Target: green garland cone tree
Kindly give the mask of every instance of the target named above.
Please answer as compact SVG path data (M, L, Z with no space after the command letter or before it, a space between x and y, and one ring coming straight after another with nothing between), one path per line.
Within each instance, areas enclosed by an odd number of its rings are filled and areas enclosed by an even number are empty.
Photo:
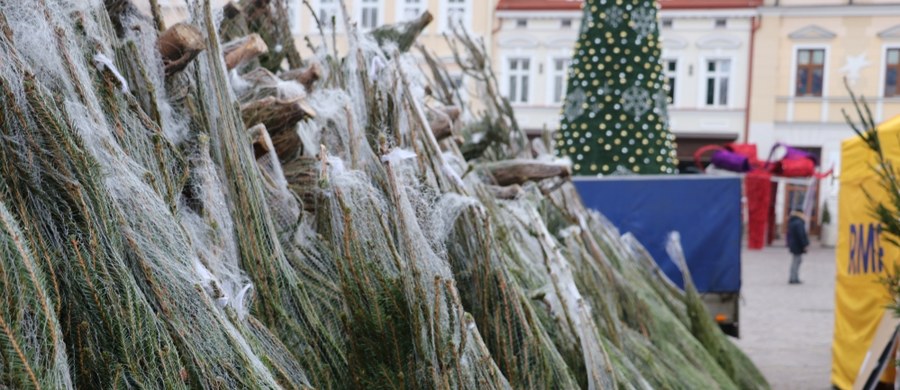
M658 38L657 0L586 0L581 30L569 72L566 97L562 112L560 128L556 136L557 152L572 159L574 172L578 175L605 175L624 170L642 174L676 173L675 137L668 130L666 85L660 61L661 50Z

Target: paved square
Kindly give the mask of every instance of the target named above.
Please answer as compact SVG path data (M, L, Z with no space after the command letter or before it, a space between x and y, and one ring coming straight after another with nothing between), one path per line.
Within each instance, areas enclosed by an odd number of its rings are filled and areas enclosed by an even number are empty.
M788 285L790 258L788 251L784 246L769 248L759 251L743 250L741 320L741 339L735 341L758 365L774 389L830 389L831 346L834 318L835 261L833 248L822 248L815 240L810 246L810 252L805 256L800 272L801 285Z

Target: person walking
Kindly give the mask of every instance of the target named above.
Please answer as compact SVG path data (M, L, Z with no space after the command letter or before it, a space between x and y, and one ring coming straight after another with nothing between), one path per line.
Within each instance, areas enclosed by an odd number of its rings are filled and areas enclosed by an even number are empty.
M805 216L800 209L795 209L791 212L788 224L787 239L788 248L793 256L791 264L789 284L800 284L799 275L799 270L802 259L802 255L806 252L809 242L807 233Z

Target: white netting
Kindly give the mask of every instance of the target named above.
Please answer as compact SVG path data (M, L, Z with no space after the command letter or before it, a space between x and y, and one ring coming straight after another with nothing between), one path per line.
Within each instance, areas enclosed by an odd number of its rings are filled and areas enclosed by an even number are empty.
M566 176L571 161L532 156L524 135L498 93L480 47L464 36L456 48L461 64L487 95L487 107L478 113L463 109L454 127L470 141L437 140L426 113L445 109L419 64L396 43L399 35L416 33L415 24L381 31L379 41L347 24L349 51L341 60L318 48L319 79L308 83L280 79L281 62L266 68L270 57L250 60L237 71L227 71L220 43L257 31L273 49L284 42L285 19L272 12L286 5L279 0L238 18L211 9L208 2L188 1L190 22L206 39L206 49L181 70L167 75L156 48L157 26L125 2L32 0L0 3L0 49L0 287L7 304L0 306L0 387L21 388L517 388L719 388L764 386L736 351L718 349L724 336L697 325L705 313L666 281L634 238L622 237L598 213L586 211ZM501 171L525 165L560 173L547 180L509 175L517 184L505 187L489 182Z

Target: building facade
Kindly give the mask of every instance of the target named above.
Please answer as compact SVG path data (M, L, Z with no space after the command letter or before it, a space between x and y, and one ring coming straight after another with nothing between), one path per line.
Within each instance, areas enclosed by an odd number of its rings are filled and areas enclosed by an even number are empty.
M758 145L763 152L780 142L803 148L821 157L823 171L835 168L835 176L839 177L841 141L854 135L843 118L842 109L856 117L844 81L858 95L866 96L876 120L881 121L900 114L900 96L897 78L900 61L900 2L879 0L767 0L757 9L759 20L755 37L757 48L753 57L748 140ZM832 216L836 215L838 180L828 179L818 184L818 205L827 204ZM781 219L795 196L790 182L783 181L777 197L777 221ZM836 236L836 218L827 228L829 237Z
M415 19L427 10L434 16L434 20L426 29L417 41L446 62L450 62L452 54L443 34L452 32L452 26L461 26L476 36L489 36L493 26L493 4L488 1L464 0L344 0L348 13L357 26L364 31L386 24L393 24ZM315 12L315 18L301 0L286 0L293 31L298 40L298 48L309 54L305 40L307 36L316 44L321 43L321 35L316 19L322 25L326 40L331 40L331 34L335 32L339 50L346 50L346 41L343 36L344 26L341 20L341 0L309 0L309 4Z
M762 2L755 0L722 0L713 2L700 0L664 0L659 15L665 72L668 77L670 102L669 109L670 126L678 139L680 159L684 168L691 166L693 152L701 145L735 141L743 137L747 122L748 80L755 9ZM552 131L558 126L561 105L565 94L565 80L574 45L579 33L582 14L580 1L499 0L496 13L496 33L493 39L495 68L500 76L501 87L515 109L520 122L532 135L546 129Z
M462 0L342 0L348 14L359 29L366 31L382 25L405 22L416 18L426 11L431 13L435 19L416 40L447 67L453 82L462 88L461 98L467 99L478 94L474 90L474 82L467 80L456 65L452 51L445 38L445 34L452 35L454 26L461 27L475 38L490 37L495 24L493 1ZM287 14L295 40L296 47L305 59L314 55L307 41L319 49L325 46L341 55L346 55L348 48L340 0L308 0L308 5L302 0L285 0ZM158 0L163 16L169 24L185 19L187 15L184 0ZM140 9L149 14L149 0L134 0ZM211 0L214 7L222 7L229 0ZM492 48L489 39L485 38L485 46L490 56ZM477 99L470 99L473 106L478 107ZM419 57L418 53L413 50L413 55Z

